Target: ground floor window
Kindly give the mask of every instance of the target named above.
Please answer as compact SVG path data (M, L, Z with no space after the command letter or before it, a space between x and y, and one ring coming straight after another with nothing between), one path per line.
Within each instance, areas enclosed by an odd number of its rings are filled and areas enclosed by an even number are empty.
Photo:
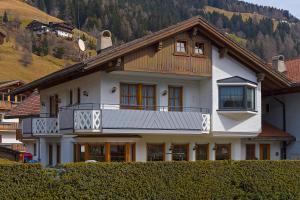
M231 144L216 144L215 146L215 150L216 160L230 160L231 158Z
M196 156L196 160L209 160L209 144L198 144L195 146Z
M246 144L246 160L256 160L255 149L255 144Z
M110 147L110 153L111 153L110 157L112 162L124 162L126 161L125 156L125 145L121 144L111 144Z
M260 144L260 160L270 160L270 144Z
M89 147L89 160L95 160L100 162L104 162L105 160L105 144L91 144Z
M172 147L172 160L175 161L188 161L189 159L188 155L189 151L188 152L189 148L189 145L187 144L173 144Z
M49 165L53 165L53 147L50 143L48 146L48 163Z
M164 161L165 153L165 145L163 144L147 144L147 161Z

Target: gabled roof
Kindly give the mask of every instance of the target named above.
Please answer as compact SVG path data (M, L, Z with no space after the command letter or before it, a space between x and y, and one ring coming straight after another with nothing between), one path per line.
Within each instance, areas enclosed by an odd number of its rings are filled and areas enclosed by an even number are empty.
M23 81L19 80L12 80L8 81L1 81L0 84L0 90L2 90L14 85L18 85L16 86L18 87L25 84Z
M289 86L291 82L287 77L275 70L269 68L265 62L256 55L242 47L224 34L219 31L205 20L200 17L194 17L154 33L147 35L143 37L121 45L104 50L100 54L81 63L76 64L68 68L51 74L30 83L14 91L14 93L21 93L27 90L33 90L36 88L50 87L56 84L69 80L72 78L87 74L91 70L100 70L102 66L110 61L121 57L132 52L144 47L155 44L164 39L198 26L200 33L211 40L215 46L222 49L226 49L226 52L242 63L256 72L265 74L265 78L273 83L270 85L282 88ZM66 75L66 71L72 72L77 71L76 76L72 73ZM50 80L53 84L48 84Z
M296 83L299 83L300 81L300 57L294 59L288 60L285 62L286 70L285 75L292 81Z
M5 118L22 118L32 116L39 116L40 112L40 95L37 93L39 92L33 92L33 93L17 106L7 113L6 112Z
M257 83L251 81L238 76L236 76L232 77L223 79L217 80L217 83L231 83L229 84L234 83L248 83L257 85Z

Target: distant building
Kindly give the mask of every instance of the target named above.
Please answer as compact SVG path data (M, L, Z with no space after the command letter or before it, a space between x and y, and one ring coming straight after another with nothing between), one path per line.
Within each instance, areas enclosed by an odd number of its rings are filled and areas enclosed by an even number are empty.
M26 29L30 30L31 31L36 34L40 35L45 34L50 32L50 28L49 28L48 24L43 23L36 20L33 20L32 22L27 25Z
M52 32L56 34L58 36L66 38L72 38L73 36L73 32L74 26L73 26L70 24L64 22L60 23L51 22L50 21L49 26Z
M5 114L10 111L14 108L27 97L30 93L31 92L18 95L10 95L9 93L16 88L24 85L24 82L18 80L14 80L12 81L4 81L0 82L0 147L5 147L10 148L16 150L23 150L23 146L21 142L16 139L16 135L19 128L19 122L18 118L4 119Z
M70 24L63 22L51 22L48 24L43 23L35 20L34 20L29 24L27 25L26 29L30 30L31 31L35 34L40 35L49 33L53 33L60 37L66 38L68 39L72 39L73 35L73 30L74 28L75 27Z

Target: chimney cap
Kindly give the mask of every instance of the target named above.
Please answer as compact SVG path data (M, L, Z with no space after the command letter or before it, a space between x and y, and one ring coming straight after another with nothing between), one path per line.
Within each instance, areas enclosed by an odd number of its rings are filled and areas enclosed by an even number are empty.
M284 61L285 59L284 55L276 55L278 56L273 56L272 59L273 61L276 60Z

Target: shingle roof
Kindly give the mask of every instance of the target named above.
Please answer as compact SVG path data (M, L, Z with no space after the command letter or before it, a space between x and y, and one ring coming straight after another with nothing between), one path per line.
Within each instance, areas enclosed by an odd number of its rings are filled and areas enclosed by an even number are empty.
M296 59L287 60L285 63L287 72L286 70L285 74L286 76L294 82L299 83L300 81L300 56L299 58L294 58Z
M7 113L6 112L5 118L22 118L30 116L38 116L40 113L40 95L37 93L39 92L33 92L33 93L17 106Z
M262 132L256 137L259 139L270 139L287 140L293 140L295 139L294 136L293 136L286 132L266 122L262 122Z

